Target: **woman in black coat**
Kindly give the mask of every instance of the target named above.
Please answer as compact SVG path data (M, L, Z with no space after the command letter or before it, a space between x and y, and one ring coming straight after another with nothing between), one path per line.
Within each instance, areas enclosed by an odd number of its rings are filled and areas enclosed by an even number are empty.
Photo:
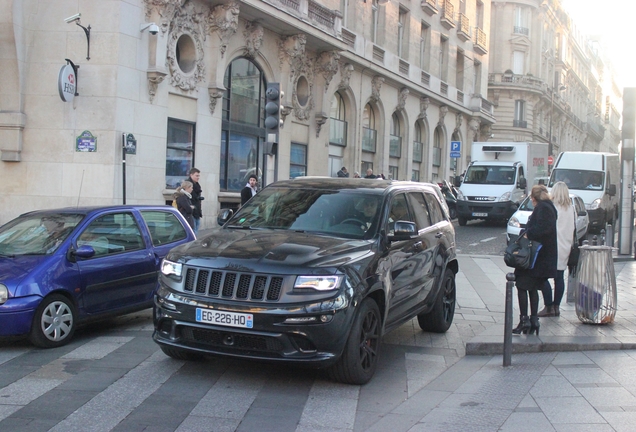
M183 181L176 191L174 195L174 199L176 200L178 210L183 216L186 220L192 229L194 229L194 219L193 214L195 207L192 203L191 199L192 199L193 184L189 181Z
M557 211L552 202L546 187L542 185L534 185L531 191L530 197L534 206L534 209L528 221L525 234L529 240L539 241L542 245L533 268L528 270L516 269L515 274L520 314L520 323L512 332L516 334L539 333L539 323L538 312L539 296L538 292L549 278L554 278L557 274L557 233L556 229ZM530 301L530 316L528 316L528 297Z

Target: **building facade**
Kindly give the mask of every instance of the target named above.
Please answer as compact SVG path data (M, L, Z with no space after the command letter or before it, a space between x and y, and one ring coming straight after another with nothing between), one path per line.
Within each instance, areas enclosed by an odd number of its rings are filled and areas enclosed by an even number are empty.
M267 0L224 1L204 0L92 0L78 3L13 0L2 3L2 69L6 79L0 81L0 155L5 207L0 208L0 223L31 209L85 205L166 203L192 166L199 167L204 198L202 228L214 227L219 208L239 206L240 192L250 174L257 174L262 185L300 175L334 176L342 166L364 174L367 169L397 180L438 181L450 178L466 166L471 141L486 139L494 120L492 104L485 98L488 84L490 1L480 0ZM269 83L279 83L283 93L278 144L268 143L264 123L265 90ZM65 103L60 97L60 68L71 63L77 67L75 98ZM450 158L450 141L461 142L461 157Z
M619 125L620 121L621 92L616 84L610 64L599 54L598 44L580 33L558 0L522 0L514 1L492 0L491 22L499 24L491 28L488 99L494 102L497 122L492 129L492 141L536 141L550 143L550 153L555 156L562 151L602 151L617 152L620 139Z

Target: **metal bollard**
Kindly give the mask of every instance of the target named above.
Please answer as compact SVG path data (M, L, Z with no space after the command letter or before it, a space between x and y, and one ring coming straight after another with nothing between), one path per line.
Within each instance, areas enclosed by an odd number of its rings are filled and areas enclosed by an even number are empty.
M511 365L512 344L512 331L513 317L512 294L515 278L514 273L508 273L506 276L507 281L506 285L505 304L505 324L504 333L503 356L503 366L506 367Z
M601 229L600 234L600 245L602 246L606 244L606 233L605 229Z

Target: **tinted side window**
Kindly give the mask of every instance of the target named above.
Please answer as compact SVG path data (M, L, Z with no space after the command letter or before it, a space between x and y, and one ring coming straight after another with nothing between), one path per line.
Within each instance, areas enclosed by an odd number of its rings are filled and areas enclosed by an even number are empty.
M425 193L424 192L424 196L428 205L429 210L429 214L432 224L436 224L446 219L445 218L439 202L433 194Z
M156 246L185 239L187 235L186 231L175 215L170 212L156 211L142 211L141 214L147 226L154 246Z
M419 229L427 228L427 227L431 226L431 219L430 219L428 206L426 202L422 193L416 192L418 193L410 193L408 194L412 207L414 211L415 220Z
M95 257L113 254L131 250L135 250L143 248L143 243L141 233L133 217L130 213L118 213L104 215L93 221L84 231L79 237L77 241L77 246L88 245L92 246L95 251Z
M394 197L391 203L388 222L388 229L389 235L393 235L394 231L394 223L397 221L403 221L416 222L411 214L410 214L405 194L399 194Z

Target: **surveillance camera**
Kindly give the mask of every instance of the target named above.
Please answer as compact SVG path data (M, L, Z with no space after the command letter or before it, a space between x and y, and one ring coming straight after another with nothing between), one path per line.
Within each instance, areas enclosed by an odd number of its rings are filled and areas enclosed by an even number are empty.
M153 35L155 35L159 33L159 27L153 22L149 23L145 23L140 26L140 32L142 32L148 29L149 33Z
M81 13L78 13L65 19L65 21L66 23L70 23L74 21L79 20L81 16Z

